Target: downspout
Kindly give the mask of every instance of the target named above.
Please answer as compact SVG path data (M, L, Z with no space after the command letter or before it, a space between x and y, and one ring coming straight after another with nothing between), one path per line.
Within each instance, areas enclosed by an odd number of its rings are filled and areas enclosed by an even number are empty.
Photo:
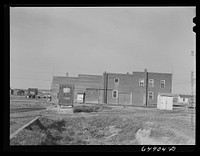
M106 73L106 80L105 84L106 82L105 95L105 103L108 104L107 94L108 88L108 73Z
M146 107L148 104L148 73L146 68L144 72L145 73L146 83L145 87L146 85L145 92L146 97L145 100L146 100L145 103Z
M106 70L103 75L104 85L104 103L107 104L107 75Z

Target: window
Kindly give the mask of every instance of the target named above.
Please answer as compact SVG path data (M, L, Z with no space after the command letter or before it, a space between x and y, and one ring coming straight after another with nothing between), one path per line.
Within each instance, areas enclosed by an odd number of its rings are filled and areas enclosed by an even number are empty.
M139 86L142 87L144 86L144 79L139 79Z
M154 79L149 79L149 87L154 87Z
M118 84L119 82L119 78L115 78L114 81L115 84Z
M165 80L161 80L160 82L161 84L161 88L165 88Z
M118 91L117 90L113 90L112 92L112 96L113 98L117 98L118 96Z
M153 100L154 99L154 95L153 92L149 92L148 97L149 100Z

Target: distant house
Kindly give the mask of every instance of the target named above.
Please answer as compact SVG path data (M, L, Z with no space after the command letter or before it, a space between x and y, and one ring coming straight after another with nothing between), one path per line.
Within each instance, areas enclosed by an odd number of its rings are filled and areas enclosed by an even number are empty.
M177 100L178 103L188 104L192 102L193 96L192 95L180 94L179 93Z
M17 95L24 95L25 91L24 93L24 90L20 90L22 89L18 90Z
M12 89L11 94L16 95L24 95L25 94L24 90L20 89Z

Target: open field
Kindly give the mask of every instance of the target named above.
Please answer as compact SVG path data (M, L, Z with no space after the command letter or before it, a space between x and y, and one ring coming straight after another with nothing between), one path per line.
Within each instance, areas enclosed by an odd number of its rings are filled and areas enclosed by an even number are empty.
M97 105L75 104L73 112L67 113L61 113L55 104L42 100L26 99L22 97L12 97L10 105L10 134L11 134L24 125L39 115L41 115L40 118L18 133L14 138L10 140L10 145L146 145L195 145L195 111L191 109L189 110L178 110L169 111L159 110L155 108L129 107Z

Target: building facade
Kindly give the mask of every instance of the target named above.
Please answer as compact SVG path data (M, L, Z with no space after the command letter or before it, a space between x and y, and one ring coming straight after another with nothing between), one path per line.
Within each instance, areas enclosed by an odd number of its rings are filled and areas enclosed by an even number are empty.
M160 93L172 93L172 73L158 73L148 72L146 68L143 72L133 72L132 74L126 73L128 74L112 73L103 73L103 75L91 75L79 74L78 77L71 77L67 76L63 77L54 76L51 86L52 96L52 100L58 103L59 84L69 84L74 85L74 102L76 102L78 92L79 93L85 93L85 102L97 103L116 104L142 106L156 107L157 101L157 95Z
M57 104L58 100L59 86L61 84L73 85L74 87L74 102L76 102L78 93L86 93L87 101L88 102L98 102L96 99L98 95L96 92L97 90L102 89L103 89L103 80L102 82L103 76L99 75L93 75L79 74L78 77L69 77L68 75L61 77L63 76L53 76L53 80L51 84L51 92L52 102L56 102Z

